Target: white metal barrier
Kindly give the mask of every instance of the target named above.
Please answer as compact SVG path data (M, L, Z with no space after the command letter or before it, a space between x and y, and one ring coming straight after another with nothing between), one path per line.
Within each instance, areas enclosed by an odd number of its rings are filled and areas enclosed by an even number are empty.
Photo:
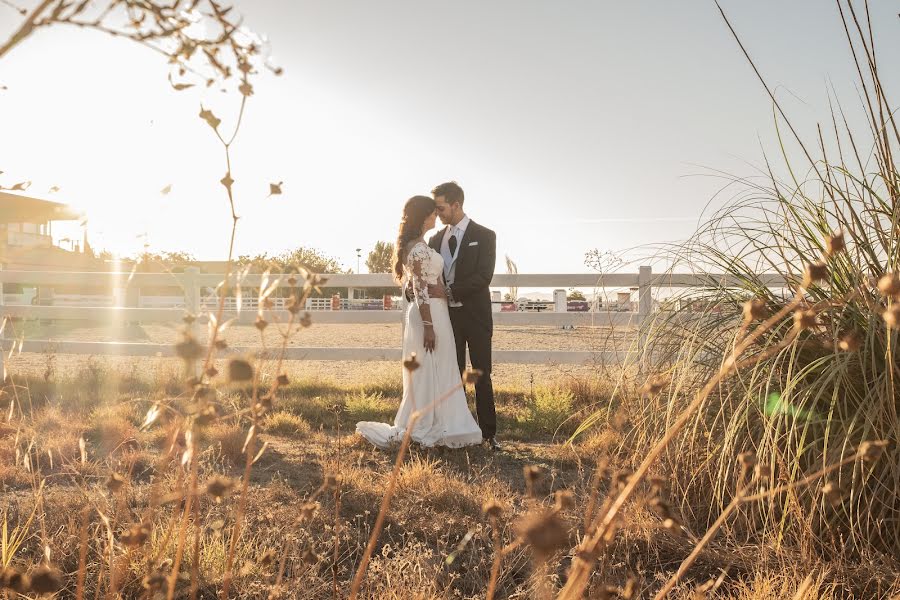
M187 312L196 315L198 324L204 323L209 312L218 310L218 298L205 292L216 288L223 278L220 274L201 274L195 267L183 273L161 273L0 271L0 315L12 318L111 322L178 323ZM653 308L652 292L654 287L677 288L700 286L737 286L740 282L721 275L653 274L650 267L641 267L637 274L496 274L492 280L491 287L545 288L578 287L638 289L637 311L608 310L585 312L493 312L495 325L572 327L638 326L650 315ZM77 286L111 289L117 305L95 306L52 306L6 303L15 298L3 294L3 283L51 288L55 286ZM28 352L54 351L59 353L132 356L172 356L173 348L168 345L136 343L23 340L22 350ZM587 363L620 364L635 358L632 354L616 352L520 350L494 350L494 361L498 363ZM307 303L307 310L316 310L312 320L317 323L365 324L402 322L404 312L397 310L352 310L353 302L342 303L341 310L330 310L330 298L312 298ZM292 348L287 351L289 360L399 360L400 348ZM382 288L394 286L390 274L328 274L328 288ZM235 318L240 324L253 324L257 314L258 298L247 289L241 296L239 312L236 297L226 298L226 318ZM140 294L141 287L180 287L183 291L182 306L175 308L168 302L177 297L165 297L166 302L156 302ZM284 298L274 298L274 308L267 310L267 319L287 321L289 314L284 308ZM781 276L762 276L763 284L773 288L784 287L788 284ZM241 283L242 288L258 288L262 283L262 275L248 275ZM278 287L288 287L287 276L282 276ZM237 352L255 352L255 348L236 348ZM269 275L269 283L280 277ZM14 341L6 340L7 347Z

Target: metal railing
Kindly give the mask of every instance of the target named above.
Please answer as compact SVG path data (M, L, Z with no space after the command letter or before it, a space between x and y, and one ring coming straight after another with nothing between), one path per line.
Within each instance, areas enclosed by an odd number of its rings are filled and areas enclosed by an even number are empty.
M196 268L189 268L182 273L0 271L0 313L4 318L92 321L106 323L179 323L187 312L197 316L196 324L206 323L210 298L204 298L203 288L216 289L224 275L200 273ZM597 310L585 312L493 312L494 324L502 326L599 327L639 326L653 311L653 289L704 286L737 286L740 282L721 275L653 274L650 267L640 267L639 273L591 274L496 274L491 283L492 288L563 288L576 287L602 289L626 288L638 291L637 311ZM3 341L5 349L14 344L24 352L54 352L62 354L133 356L175 356L172 345L124 342L97 342L8 339ZM4 304L3 283L47 288L58 286L106 289L117 301L114 306L61 306ZM521 349L493 351L494 362L527 364L544 363L581 364L585 363L620 364L635 358L635 351L573 351ZM401 348L288 347L286 358L292 360L400 360ZM371 324L402 323L405 312L396 310L334 310L313 312L313 323ZM328 274L327 288L384 288L396 285L389 274ZM183 290L183 308L141 307L140 288L178 288ZM225 319L235 319L238 324L253 324L257 315L257 308L231 298L227 299ZM286 321L290 315L283 307L277 306L266 311L267 321ZM258 288L263 284L263 275L251 274L240 281L240 288ZM784 287L788 284L779 276L762 276L763 283L771 287ZM289 287L288 276L268 275L269 283L279 279L278 287ZM231 348L230 352L257 352L259 348ZM253 297L248 289L243 298Z

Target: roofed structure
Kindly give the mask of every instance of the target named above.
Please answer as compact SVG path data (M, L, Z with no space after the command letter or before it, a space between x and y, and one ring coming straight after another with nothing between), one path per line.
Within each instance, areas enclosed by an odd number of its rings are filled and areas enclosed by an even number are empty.
M44 223L56 220L78 220L84 215L66 204L0 191L0 223Z
M26 196L18 194L0 191L0 264L4 269L27 270L97 270L97 262L92 255L74 251L65 250L54 245L52 234L52 222L77 220L83 217L82 213L65 204Z

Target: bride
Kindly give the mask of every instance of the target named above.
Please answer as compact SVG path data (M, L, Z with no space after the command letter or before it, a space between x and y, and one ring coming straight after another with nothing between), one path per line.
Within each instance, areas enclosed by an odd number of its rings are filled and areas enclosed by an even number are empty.
M414 196L405 203L396 246L394 274L404 290L410 282L415 299L406 309L402 349L404 358L415 352L419 364L416 369L403 368L403 397L393 424L370 422L357 422L356 431L376 446L385 448L405 435L408 423L413 412L424 409L423 414L413 425L411 439L425 446L460 447L482 443L482 432L468 408L457 361L455 342L446 297L429 297L428 286L437 284L443 273L443 260L441 255L428 246L423 235L435 226L436 202L427 196ZM441 401L436 401L452 390L452 394Z

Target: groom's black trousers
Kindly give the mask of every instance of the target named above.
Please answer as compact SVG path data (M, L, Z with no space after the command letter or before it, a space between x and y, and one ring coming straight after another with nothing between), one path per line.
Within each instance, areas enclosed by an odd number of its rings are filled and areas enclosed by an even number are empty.
M460 372L466 369L466 347L468 346L469 356L473 368L482 371L482 375L475 384L475 401L477 418L484 438L495 437L497 426L493 390L491 376L491 348L492 328L489 324L473 318L463 307L449 307L450 318L455 338L457 356Z

